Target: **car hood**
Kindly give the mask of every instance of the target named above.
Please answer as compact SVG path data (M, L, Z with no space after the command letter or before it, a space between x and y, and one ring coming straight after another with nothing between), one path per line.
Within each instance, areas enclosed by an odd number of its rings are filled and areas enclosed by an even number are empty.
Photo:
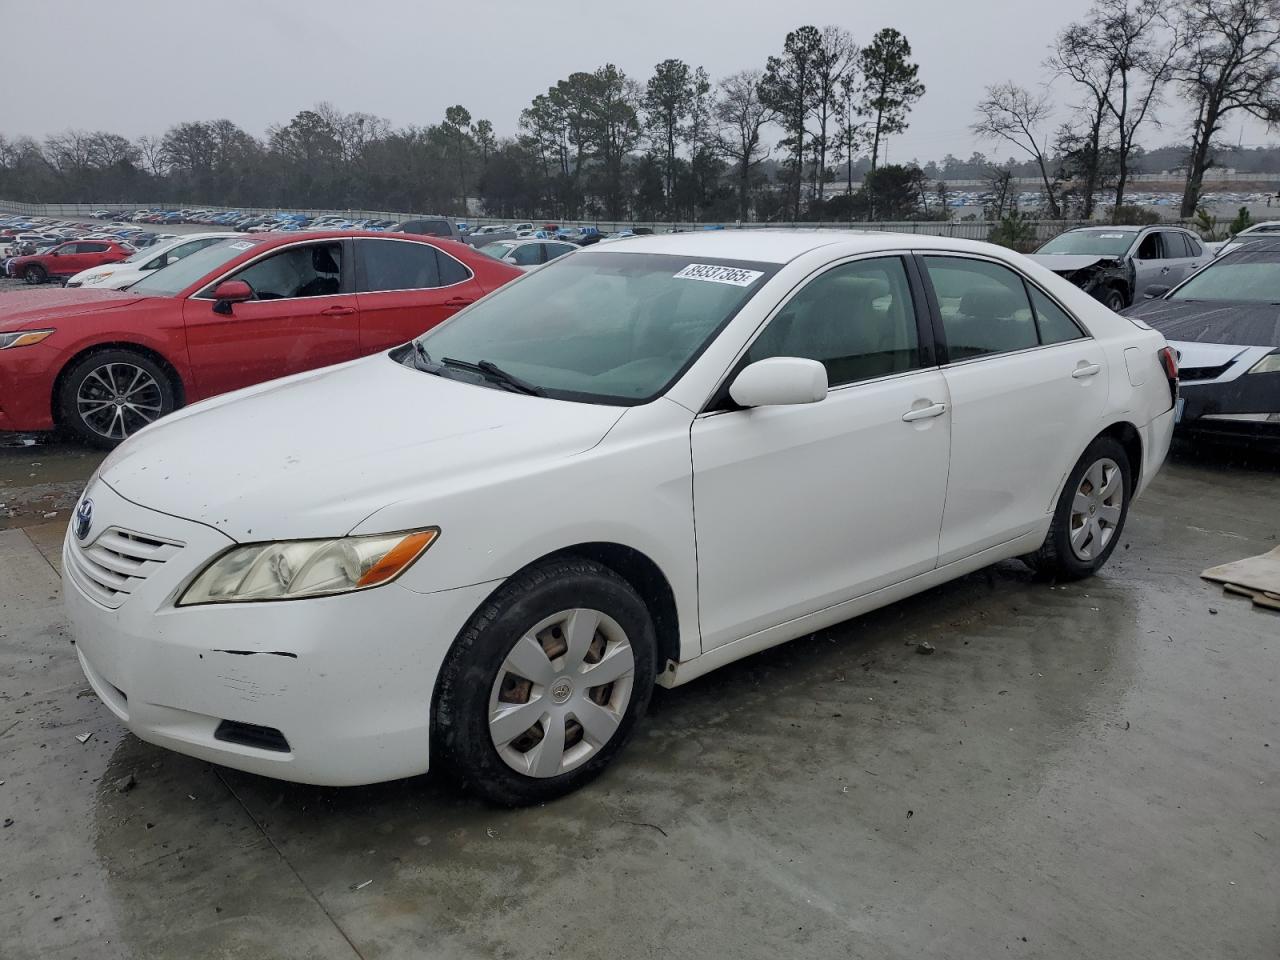
M1100 263L1114 261L1119 258L1114 257L1085 255L1037 254L1029 256L1031 260L1057 273L1064 274L1078 271Z
M119 291L76 288L54 288L56 289L21 290L3 295L3 309L0 313L0 332L13 331L85 314L126 307L144 298L137 295Z
M1280 305L1267 303L1224 301L1197 301L1154 299L1140 302L1124 311L1125 315L1138 318L1160 332L1170 341L1229 344L1243 346L1280 347Z
M380 355L264 384L195 405L139 432L105 461L99 477L118 493L141 506L209 525L240 542L344 535L377 511L403 499L428 497L433 484L454 489L498 472L507 476L586 451L596 445L625 412L625 408L532 397L427 374Z

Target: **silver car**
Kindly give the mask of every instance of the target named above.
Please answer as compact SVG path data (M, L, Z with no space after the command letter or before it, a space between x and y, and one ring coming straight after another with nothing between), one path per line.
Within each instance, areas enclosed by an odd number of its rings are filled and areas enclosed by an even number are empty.
M1063 233L1044 244L1032 255L1032 259L1069 280L1115 311L1139 301L1149 286L1160 286L1168 289L1185 279L1213 258L1199 237L1187 229L1167 226L1103 226L1078 228Z

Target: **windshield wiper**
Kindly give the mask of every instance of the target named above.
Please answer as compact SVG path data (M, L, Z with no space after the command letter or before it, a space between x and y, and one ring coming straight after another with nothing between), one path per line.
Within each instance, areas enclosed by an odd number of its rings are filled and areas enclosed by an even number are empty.
M546 396L545 390L506 371L489 360L481 360L474 363L453 358L447 357L442 359L443 364L477 372L493 382L499 383L515 391L536 396Z

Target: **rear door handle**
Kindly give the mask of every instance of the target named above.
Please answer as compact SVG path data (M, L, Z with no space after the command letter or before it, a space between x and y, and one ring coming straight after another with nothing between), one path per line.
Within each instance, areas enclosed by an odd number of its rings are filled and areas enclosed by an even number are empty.
M1076 379L1083 379L1097 375L1101 369L1101 365L1094 363L1090 363L1082 361L1073 371L1071 376Z
M450 306L466 306L472 304L475 300L468 298L459 296L451 298L445 302L445 305Z
M945 403L933 403L931 405L910 410L902 416L903 422L914 422L922 420L934 418L940 416L946 412L947 406Z
M353 307L336 305L324 309L320 312L323 316L334 317L350 316L357 312Z

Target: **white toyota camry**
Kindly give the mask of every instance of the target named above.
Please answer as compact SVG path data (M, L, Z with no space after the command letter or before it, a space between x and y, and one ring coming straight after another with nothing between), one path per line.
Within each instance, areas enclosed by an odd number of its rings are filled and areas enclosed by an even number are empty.
M510 804L540 801L579 786L615 758L643 715L655 683L675 687L733 660L865 612L1005 558L1022 556L1063 579L1095 573L1117 545L1131 503L1162 466L1172 429L1178 373L1165 339L1016 253L981 243L881 233L725 232L642 238L577 253L504 287L402 348L196 404L140 432L106 459L79 504L65 542L66 604L84 674L110 710L142 739L211 761L282 779L329 785L361 784L421 773L442 762L487 798Z

